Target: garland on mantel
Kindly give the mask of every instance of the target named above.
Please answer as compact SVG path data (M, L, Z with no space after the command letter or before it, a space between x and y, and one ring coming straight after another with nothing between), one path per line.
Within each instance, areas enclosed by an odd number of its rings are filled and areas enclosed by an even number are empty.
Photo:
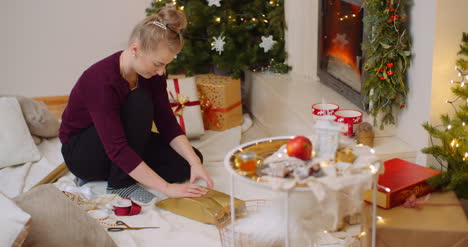
M365 0L363 6L367 13L363 20L365 27L366 38L362 45L362 49L365 54L365 59L364 68L366 76L363 82L362 93L364 96L364 102L368 107L368 113L374 116L374 125L380 124L381 129L384 125L395 124L396 120L395 115L398 114L399 110L405 107L408 88L405 77L405 72L409 64L409 60L411 55L411 41L407 25L407 16L406 12L411 2L410 0Z

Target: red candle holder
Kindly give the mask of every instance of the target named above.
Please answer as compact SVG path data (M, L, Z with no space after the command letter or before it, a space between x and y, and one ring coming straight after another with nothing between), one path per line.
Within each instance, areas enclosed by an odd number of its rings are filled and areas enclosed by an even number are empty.
M343 109L341 110L335 111L334 115L336 116L335 120L334 121L340 124L342 128L342 131L343 135L348 136L354 136L355 132L355 127L356 125L361 123L363 114L361 111L349 109Z
M322 116L330 115L334 115L334 114L338 109L339 111L339 107L337 104L329 103L317 103L312 105L312 112L314 120L322 119L324 117Z

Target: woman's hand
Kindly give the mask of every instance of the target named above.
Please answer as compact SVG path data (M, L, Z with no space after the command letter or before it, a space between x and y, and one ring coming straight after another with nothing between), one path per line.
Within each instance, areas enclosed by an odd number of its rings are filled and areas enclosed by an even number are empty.
M175 198L188 197L199 197L205 195L208 191L207 189L199 185L195 184L167 184L167 186L164 192L167 196Z
M213 187L213 182L206 170L204 166L200 163L195 164L191 165L190 182L190 184L193 184L196 180L196 179L200 178L204 180L205 180L208 185L208 186L211 190Z

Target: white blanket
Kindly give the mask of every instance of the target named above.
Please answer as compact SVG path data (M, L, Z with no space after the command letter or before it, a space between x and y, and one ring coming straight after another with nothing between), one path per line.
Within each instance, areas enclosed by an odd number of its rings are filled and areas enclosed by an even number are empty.
M36 162L31 162L21 165L0 169L0 191L11 198L15 197L20 194L29 190L40 181L56 168L64 161L60 150L61 146L60 140L57 138L45 139L37 146L41 154L41 159Z
M156 246L192 246L217 247L221 245L218 229L213 225L205 224L180 216L159 208L154 205L143 206L142 212L139 215L114 217L125 222L131 226L158 226L162 228L158 229L148 229L133 231L111 232L110 235L119 246L131 247ZM229 194L230 189L229 182L229 175L222 163L225 155L233 148L240 144L242 126L238 126L222 132L214 131L208 131L198 140L191 140L192 145L200 150L204 156L204 163L213 180L215 185L214 189ZM266 199L271 198L274 193L268 190L252 188L248 185L240 183L236 184L236 196L242 200L261 199ZM94 193L101 194L105 193L106 182L94 182L83 185L91 188ZM66 185L74 185L73 180L73 175L69 174L59 180L56 184L60 188ZM203 180L197 182L203 184Z

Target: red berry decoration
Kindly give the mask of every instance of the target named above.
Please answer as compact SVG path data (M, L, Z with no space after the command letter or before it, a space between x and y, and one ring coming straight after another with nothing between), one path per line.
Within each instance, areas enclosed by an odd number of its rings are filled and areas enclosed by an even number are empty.
M378 78L380 78L380 80L385 80L385 77L382 76Z
M286 148L288 156L298 158L302 160L308 160L311 158L312 150L312 144L310 140L306 137L304 136L298 136L288 141L287 145L286 143Z
M386 72L388 76L389 75L393 75L394 73L394 72L390 70Z
M394 64L392 63L388 63L386 64L388 68L392 68Z
M393 12L394 12L394 10L396 9L392 8L388 11Z

